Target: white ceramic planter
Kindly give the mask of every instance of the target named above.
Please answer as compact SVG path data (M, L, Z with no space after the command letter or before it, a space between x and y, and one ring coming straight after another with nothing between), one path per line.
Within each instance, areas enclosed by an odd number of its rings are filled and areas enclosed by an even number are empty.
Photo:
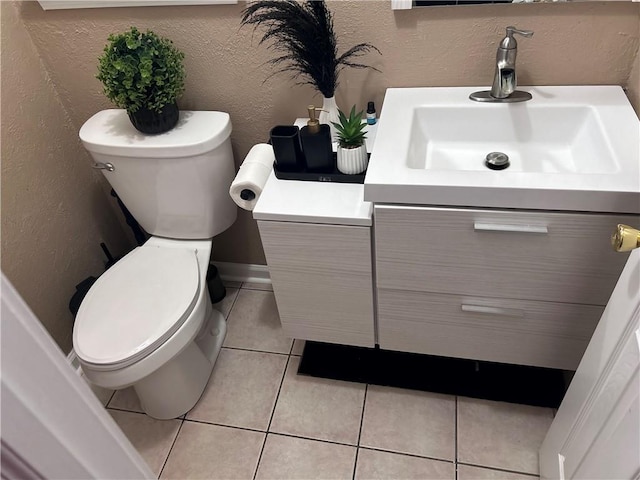
M346 174L356 174L361 173L367 168L368 162L368 158L365 145L355 148L348 148L338 147L337 152L337 167L340 172Z

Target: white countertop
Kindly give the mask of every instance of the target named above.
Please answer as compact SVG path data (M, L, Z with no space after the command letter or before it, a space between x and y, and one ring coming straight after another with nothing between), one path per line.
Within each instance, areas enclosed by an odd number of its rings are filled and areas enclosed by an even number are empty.
M364 184L356 184L288 180L278 180L272 171L253 211L253 219L309 223L317 223L341 225L372 226L373 203L364 201ZM367 126L368 136L366 142L368 152L372 151L377 125ZM295 121L295 125L301 127L306 125L306 118L300 118Z
M253 212L254 219L326 224L372 226L373 202L392 203L532 209L639 213L640 207L638 160L638 121L621 89L614 87L593 87L598 93L596 105L605 125L615 120L623 126L610 134L615 138L621 137L620 143L630 144L629 155L621 156L627 164L631 164L626 175L615 172L611 174L586 175L575 185L568 182L566 176L557 173L537 175L542 184L533 186L526 183L531 176L518 172L474 172L472 176L464 172L443 172L406 168L396 165L399 155L397 150L385 150L378 128L379 124L368 126L367 151L371 152L377 135L379 146L371 159L364 184L346 184L284 180L278 180L272 172ZM535 103L558 103L555 93L560 92L574 103L579 103L585 88L559 87L530 87L535 95ZM430 102L447 105L461 95L465 98L478 88L430 88ZM474 182L455 181L462 174ZM301 128L307 119L299 118L294 123Z
M274 220L279 221L344 225L372 226L372 203L363 201L364 189L364 184L346 184L323 182L279 180L272 171L264 189L253 211L253 217L257 220Z

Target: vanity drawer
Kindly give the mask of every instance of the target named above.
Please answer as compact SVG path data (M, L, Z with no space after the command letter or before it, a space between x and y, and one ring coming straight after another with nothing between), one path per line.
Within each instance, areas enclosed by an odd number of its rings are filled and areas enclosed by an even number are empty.
M576 369L605 307L534 301L501 299L378 289L378 335L380 347L384 349L470 359L572 370Z
M375 208L375 231L377 282L379 288L510 298L605 305L628 256L612 251L609 238L617 223L638 224L638 216L577 213L562 213L382 206Z
M283 331L288 336L293 338L349 345L373 347L375 343L373 301L373 289L370 227L328 225L273 221L257 221L268 265Z

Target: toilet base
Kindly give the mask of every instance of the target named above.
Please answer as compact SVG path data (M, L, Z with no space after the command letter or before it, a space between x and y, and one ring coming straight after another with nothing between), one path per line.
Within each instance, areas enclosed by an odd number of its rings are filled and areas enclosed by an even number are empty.
M168 363L153 373L133 385L134 389L140 400L142 408L147 415L159 419L169 419L178 417L192 409L201 396L207 384L226 334L226 323L222 314L208 303L207 320L194 341Z

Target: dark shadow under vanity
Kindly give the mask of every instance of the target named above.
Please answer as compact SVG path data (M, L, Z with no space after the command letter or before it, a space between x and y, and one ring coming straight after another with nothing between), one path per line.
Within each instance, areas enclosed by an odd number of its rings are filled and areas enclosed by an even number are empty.
M425 391L545 407L558 408L566 391L571 374L562 370L479 361L383 350L376 348L355 347L307 341L303 353L298 372L303 375Z

